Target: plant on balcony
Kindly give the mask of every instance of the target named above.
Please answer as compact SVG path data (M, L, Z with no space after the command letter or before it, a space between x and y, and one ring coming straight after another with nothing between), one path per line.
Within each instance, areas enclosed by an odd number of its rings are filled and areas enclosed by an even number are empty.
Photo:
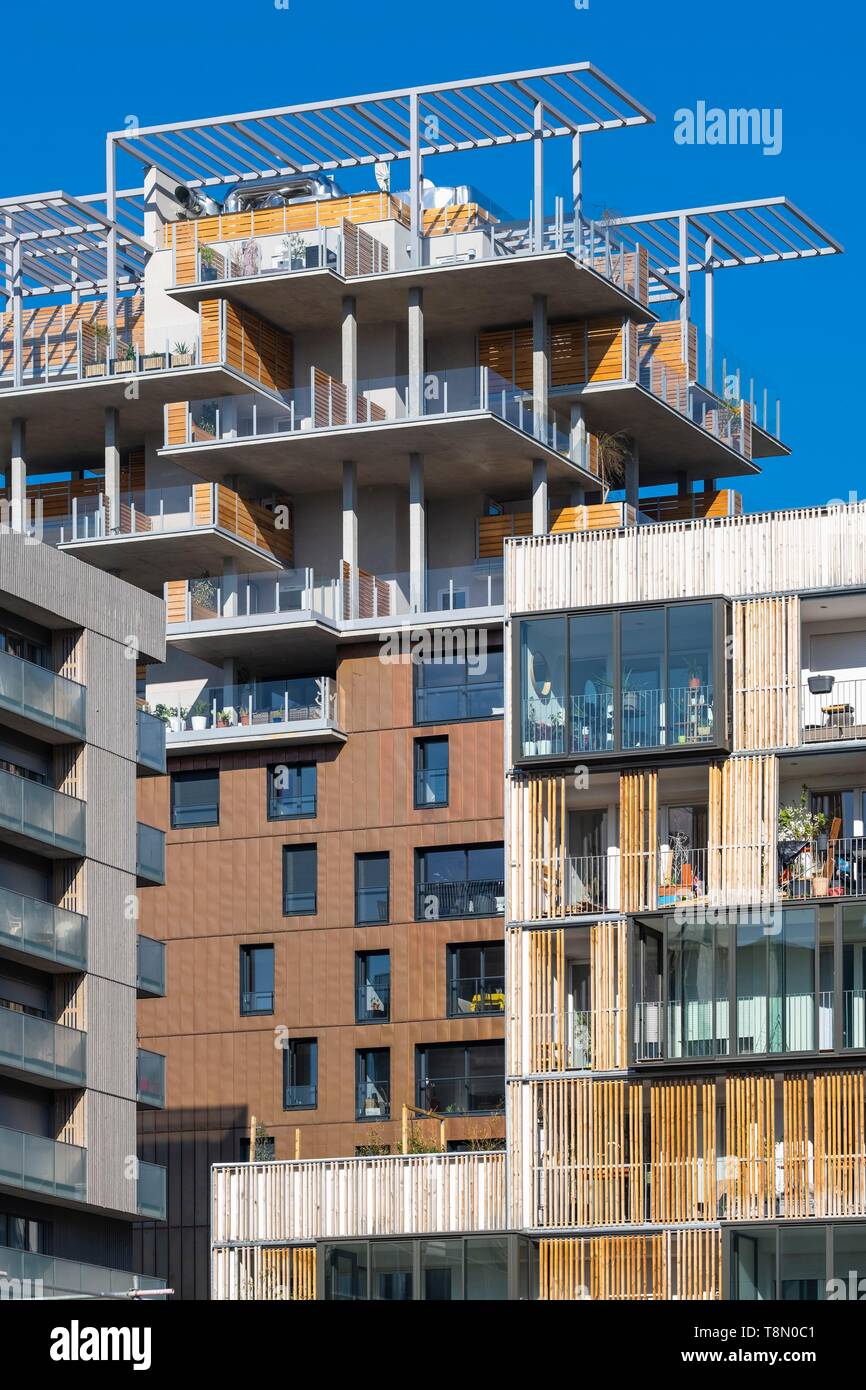
M279 268L287 268L293 270L306 268L306 243L304 237L297 232L292 232L281 239L282 254Z
M191 708L190 717L192 728L197 731L202 731L206 729L209 707L206 701L202 699L198 699Z
M200 275L202 281L215 280L217 277L217 260L215 251L213 247L209 245L202 245L199 249Z
M826 827L826 816L821 812L811 812L808 808L808 788L803 784L799 802L779 808L778 835L779 840L785 842L801 840L812 843Z
M191 345L182 340L174 343L172 347L171 356L171 363L172 367L186 366L194 365L193 356L193 350Z
M630 452L625 435L621 433L611 434L602 431L597 437L597 452L598 470L602 483L604 501L609 491L622 486L625 478L625 463Z
M153 711L154 715L165 723L169 723L172 717L173 712L171 708L163 703L158 703Z
M375 1126L369 1130L366 1142L356 1146L356 1156L365 1156L376 1157L391 1154L391 1145L385 1141L381 1133Z
M232 708L224 708L217 713L217 723L218 727L231 727L236 721L236 711Z
M189 715L189 711L188 707L178 706L172 706L169 710L168 724L172 732L179 733L184 730Z

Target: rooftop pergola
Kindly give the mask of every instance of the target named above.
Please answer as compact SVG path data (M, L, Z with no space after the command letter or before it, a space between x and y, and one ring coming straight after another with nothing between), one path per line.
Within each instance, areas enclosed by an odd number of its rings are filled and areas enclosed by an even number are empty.
M705 329L707 378L713 380L714 272L725 269L806 259L842 253L844 247L784 196L610 218L598 225L620 229L622 234L631 234L648 249L651 303L678 299L684 335L690 312L690 276L694 271L705 274Z

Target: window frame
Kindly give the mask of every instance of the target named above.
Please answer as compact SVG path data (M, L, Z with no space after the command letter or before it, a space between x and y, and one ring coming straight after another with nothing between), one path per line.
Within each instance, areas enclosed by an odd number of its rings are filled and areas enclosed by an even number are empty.
M314 761L309 762L287 763L269 763L266 768L266 812L268 821L277 822L302 819L313 819L317 817L318 801L318 764ZM304 771L311 769L314 774L314 784L312 796L312 810L302 810L288 812L284 814L277 814L275 810L275 802L272 785L274 771L282 766L299 775Z
M317 915L318 909L318 849L317 842L308 843L283 845L282 856L282 915L286 917L309 916ZM313 851L315 865L313 895L313 907L298 909L288 907L286 880L286 865L290 855L302 851Z
M208 768L199 770L179 769L170 773L170 829L177 830L218 827L220 822L220 781L220 768ZM191 782L196 779L205 780L216 785L215 818L211 820L199 820L182 823L176 822L175 787L177 783Z
M417 736L413 741L413 809L418 810L430 810L443 808L449 806L450 786L450 744L448 735ZM444 798L432 801L419 799L420 778L431 771L444 772L445 793ZM432 769L419 766L419 756L426 747L431 744L444 745L446 750L446 761L443 769Z
M356 927L368 927L388 924L391 920L391 857L389 851L361 851L354 854L354 923ZM359 895L363 893L380 893L382 888L362 888L359 882L359 868L362 863L383 860L386 866L386 879L384 888L385 902L385 917L362 918L359 911L362 900Z
M504 1039L480 1039L467 1041L455 1041L436 1043L416 1043L415 1048L415 1104L420 1109L432 1109L427 1099L427 1088L430 1084L430 1079L426 1074L426 1062L429 1052L436 1051L441 1054L443 1050L462 1051L464 1056L463 1077L433 1078L433 1080L448 1080L450 1084L463 1083L467 1100L471 1081L470 1056L474 1048L481 1046L499 1046L502 1051L502 1085L503 1103L501 1107L490 1109L465 1109L444 1111L435 1113L474 1117L505 1114L506 1064Z
M451 853L464 852L467 874L461 879L442 880L443 884L469 884L475 882L502 884L502 893L495 893L495 897L505 897L505 847L502 841L488 841L465 844L420 846L416 848L414 854L414 906L415 920L457 921L488 917L504 917L504 909L491 912L483 910L468 911L459 913L439 914L434 918L428 918L424 908L424 900L432 894L422 894L421 886L431 886L432 880L420 877L421 866L426 864L428 855L436 852ZM476 880L468 875L468 855L471 850L502 848L502 879Z
M386 948L370 948L355 951L355 1023L360 1026L372 1023L391 1023L391 951ZM382 1014L362 1013L360 1004L362 992L371 987L367 983L367 961L370 956L383 956L387 958L388 965L387 1003Z
M276 974L275 947L273 943L244 943L239 946L239 1009L240 1017L257 1017L273 1015L275 1006L276 982ZM271 955L274 989L270 994L270 1008L244 1008L244 1001L245 995L266 995L267 991L257 991L250 988L244 989L244 982L245 970L249 969L248 963L253 953L266 950L270 951Z
M480 1017L484 1016L497 1017L504 1015L504 992L505 944L503 940L452 942L446 945L446 1017L454 1018ZM454 1007L456 1000L456 986L458 982L472 977L455 975L455 965L460 951L478 949L481 953L482 972L478 979L481 987L478 993L482 1001L482 1006L475 1008L469 1014ZM485 968L485 954L489 948L502 950L502 974L488 974ZM497 981L502 981L495 993L503 993L503 1006L494 1008L483 1007L483 1000L494 993L494 986ZM489 988L486 983L489 978L492 982Z
M423 713L425 687L423 673L426 666L440 663L413 661L413 684L412 693L413 725L417 727L431 727L503 718L505 705L505 662L504 641L494 629L492 641L490 637L486 637L488 657L495 652L502 657L501 707L498 711L484 714L450 713L444 716L426 717ZM454 685L449 688L457 691L462 703L467 692L467 683L464 678L463 683ZM476 688L493 687L494 682L482 680ZM488 634L491 629L483 628Z
M282 1106L284 1111L309 1110L318 1109L318 1036L303 1036L283 1040ZM311 1103L288 1104L288 1093L291 1086L298 1089L299 1085L296 1080L290 1083L289 1074L293 1064L297 1065L297 1049L302 1043L312 1047L312 1063L310 1070L314 1080L307 1084L313 1098Z

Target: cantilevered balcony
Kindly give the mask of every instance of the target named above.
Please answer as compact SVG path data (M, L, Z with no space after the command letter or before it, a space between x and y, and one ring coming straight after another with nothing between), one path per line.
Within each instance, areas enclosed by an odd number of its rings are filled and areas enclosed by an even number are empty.
M278 680L256 680L240 685L208 687L201 691L189 709L169 695L161 710L167 713L167 744L170 752L204 751L208 749L290 743L344 741L345 737L336 684L331 677L301 677Z
M77 1201L86 1200L86 1180L87 1150L78 1146L55 1141L45 1137L0 1127L0 1187L11 1187L49 1196Z
M833 674L814 676L803 687L801 693L801 743L806 744L830 744L842 742L863 742L866 738L866 678L838 679Z
M166 769L166 733L164 721L140 706L137 710L137 760L139 767L148 772L164 773Z
M292 536L290 526L281 528L273 511L217 482L197 482L125 494L120 499L113 525L108 498L102 494L73 500L71 516L52 522L45 538L56 539L58 546L141 587L160 593L166 574L189 578L210 570L221 570L228 560L242 568L279 569L292 559Z
M0 1264L9 1282L14 1281L22 1299L61 1297L99 1298L124 1295L133 1290L149 1291L163 1289L166 1281L156 1277L0 1246Z
M87 918L77 913L5 888L0 888L0 952L29 960L43 970L58 971L84 971L87 967Z
M160 885L165 884L165 833L157 828L138 822L137 828L136 874L139 886Z
M546 461L551 481L596 486L599 480L570 457L569 404L535 410L531 392L518 389L485 366L456 368L424 374L415 397L408 378L400 375L359 382L357 400L349 400L344 384L313 366L308 382L274 399L191 399L185 416L170 415L162 454L203 477L218 478L241 470L259 486L292 491L317 491L339 484L343 461L351 456L371 484L405 486L409 453L421 452L437 490L467 490L474 468L486 488L491 476L484 458L496 458L496 485L505 489L526 489L534 458Z
M138 1165L138 1211L140 1216L154 1220L163 1221L166 1217L167 1206L166 1181L167 1176L165 1167L139 1160Z
M166 992L166 954L164 942L143 935L139 933L137 937L137 993L139 998L164 997Z
M43 667L20 658L6 651L0 651L0 720L49 742L80 741L85 735L86 687Z
M86 1033L38 1017L0 1006L0 1071L23 1080L42 1082L53 1087L83 1087L86 1079Z
M81 857L85 852L85 802L38 782L6 771L0 771L0 836L25 848L38 847L39 852L57 857Z
M137 1055L137 1099L139 1104L148 1107L161 1109L165 1107L165 1056L139 1047Z

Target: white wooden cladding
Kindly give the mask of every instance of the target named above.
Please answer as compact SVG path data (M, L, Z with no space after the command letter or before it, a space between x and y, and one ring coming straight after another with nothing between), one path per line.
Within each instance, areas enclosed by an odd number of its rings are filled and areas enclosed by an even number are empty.
M625 529L510 538L505 541L508 612L517 613L719 594L734 597L866 585L866 501L829 508L812 508L642 525Z
M498 1152L381 1156L214 1166L212 1189L212 1243L259 1241L303 1242L326 1238L347 1238L381 1235L486 1231L505 1229L505 1154Z
M313 1246L277 1247L255 1245L215 1248L212 1255L211 1299L225 1301L313 1301L316 1297L316 1252Z
M733 604L733 747L735 751L767 749L797 746L800 738L799 700L801 663L800 642L800 600L796 597L762 598Z

